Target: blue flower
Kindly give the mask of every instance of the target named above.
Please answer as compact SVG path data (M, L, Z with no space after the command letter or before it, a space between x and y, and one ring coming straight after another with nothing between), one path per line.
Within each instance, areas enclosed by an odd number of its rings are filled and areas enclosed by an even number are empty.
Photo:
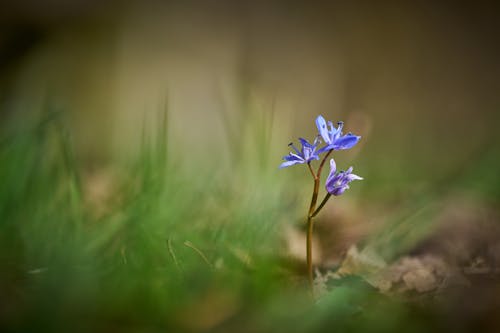
M325 185L326 189L331 195L338 196L344 193L349 187L349 183L354 180L361 180L364 179L352 173L353 168L351 167L346 171L342 171L336 172L336 165L335 161L331 158L330 163L331 169Z
M327 123L321 115L316 118L316 123L319 133L323 139L326 144L326 146L318 150L318 154L328 151L333 150L340 150L349 149L353 147L359 141L361 137L350 133L342 135L343 122L337 122L338 127L336 128L334 127L332 122L329 121L327 127Z
M284 168L292 165L308 163L313 160L319 160L318 152L317 154L316 149L319 143L318 137L314 140L313 145L306 140L302 138L298 138L302 146L302 150L298 150L293 143L288 144L294 149L295 152L290 152L289 155L282 157L286 161L281 164L279 168Z

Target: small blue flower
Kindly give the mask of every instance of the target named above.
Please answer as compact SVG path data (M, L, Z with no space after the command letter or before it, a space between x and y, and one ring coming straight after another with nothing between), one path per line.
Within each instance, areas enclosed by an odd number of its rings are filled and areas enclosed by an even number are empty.
M336 165L335 161L331 158L330 163L331 168L329 176L327 178L325 186L327 191L334 196L338 196L344 193L349 187L349 183L354 180L362 180L363 178L351 173L353 169L351 166L347 171L342 171L336 172Z
M326 144L326 146L318 150L318 154L328 151L333 150L340 150L349 149L353 147L359 141L361 137L350 133L342 136L343 122L337 122L338 126L336 129L331 121L328 122L328 126L324 118L321 115L316 118L316 123L319 133L323 139Z
M292 165L308 163L313 160L319 160L318 152L317 154L316 149L319 143L318 137L314 140L313 145L306 140L300 137L299 140L303 148L299 151L296 146L292 143L288 144L294 149L295 152L290 152L289 155L282 157L286 161L281 164L279 168L284 168Z

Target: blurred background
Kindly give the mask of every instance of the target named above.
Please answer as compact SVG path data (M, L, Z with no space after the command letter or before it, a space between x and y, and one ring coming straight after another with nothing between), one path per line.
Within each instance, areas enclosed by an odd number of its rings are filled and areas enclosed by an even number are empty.
M365 178L318 217L317 264L327 270L340 264L353 244L377 253L388 264L404 255L436 254L452 267L487 268L493 277L493 296L500 292L496 267L500 266L498 206L500 195L500 160L497 127L500 119L500 18L494 2L444 3L431 2L309 1L146 1L21 0L0 3L0 118L4 151L0 167L5 187L2 198L5 240L16 229L20 240L4 246L2 287L21 292L4 291L4 299L24 299L17 307L0 299L0 322L16 331L35 305L28 291L34 285L23 277L26 271L46 270L55 255L37 256L59 224L44 229L41 221L27 233L15 223L33 219L19 213L25 202L37 202L43 207L42 222L60 211L49 191L69 193L61 207L72 207L69 216L93 228L80 241L99 233L104 240L83 255L91 259L105 251L116 254L110 262L122 261L126 241L123 230L131 227L122 220L138 220L125 193L140 195L153 222L143 230L141 262L156 250L157 241L172 267L178 265L171 247L165 248L165 240L177 236L182 243L192 234L209 248L208 260L214 264L230 243L244 239L233 258L251 257L263 247L266 265L277 244L284 257L303 262L301 224L310 196L310 175L300 166L278 172L281 157L288 153L287 143L300 137L313 138L316 132L314 120L319 113L333 121L344 120L347 130L363 136L356 148L334 155L341 169L354 165L355 172ZM173 326L199 331L221 326L230 331L237 317L228 307L246 313L246 294L209 292L205 303L185 306L195 312L219 304L228 316L192 327L186 320ZM39 135L31 136L32 127L55 115L62 137L62 157L43 146ZM453 309L451 319L464 313L480 313L469 322L486 322L495 315L494 298L479 310ZM100 290L99 277L87 272L85 290ZM123 299L109 306L121 314L132 312ZM86 303L70 293L60 304ZM144 197L153 184L166 184L164 189ZM112 321L108 326L90 326L101 331L123 326ZM255 229L269 237L269 248L257 235ZM170 202L165 208L161 201L151 208L148 203L160 198ZM126 171L138 160L142 171ZM186 227L184 218L195 220L197 227ZM120 280L124 272L114 272L110 281ZM162 218L175 220L165 230ZM129 284L130 302L138 297ZM22 248L22 255L14 258L9 254ZM263 295L273 294L263 286L258 288ZM55 171L62 160L66 171ZM221 230L232 223L227 237ZM241 290L253 289L242 281ZM35 298L44 305L46 296ZM36 246L30 237L41 238ZM242 220L246 227L237 231ZM54 174L61 184L54 185ZM62 240L67 231L59 231Z
M368 2L341 2L319 3L265 1L246 3L227 1L198 2L194 1L121 2L117 1L53 1L41 3L34 1L20 1L2 5L1 24L1 100L4 119L39 109L47 95L69 111L77 148L85 158L106 160L117 151L127 151L140 133L138 125L163 106L168 98L172 113L172 135L183 137L178 144L187 146L206 145L222 141L223 126L219 110L235 115L250 100L261 108L276 114L274 127L290 128L292 135L312 135L312 119L318 114L350 122L350 130L365 130L369 146L364 152L380 170L397 163L401 165L400 173L407 174L410 166L417 164L421 179L437 174L442 175L466 160L467 155L493 141L491 126L496 126L498 102L498 22L495 7L482 2L453 6L433 3L382 3L376 6ZM289 136L273 137L282 146ZM392 158L375 158L381 154Z

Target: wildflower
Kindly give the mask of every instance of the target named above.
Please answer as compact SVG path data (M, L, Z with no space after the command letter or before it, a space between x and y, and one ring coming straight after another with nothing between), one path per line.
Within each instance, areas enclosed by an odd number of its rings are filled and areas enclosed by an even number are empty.
M362 138L351 133L342 136L343 122L337 122L338 127L336 128L334 127L332 122L330 120L327 125L327 123L321 115L316 118L316 123L319 133L327 145L323 148L319 149L318 154L328 151L333 150L342 150L351 148Z
M351 173L353 169L351 166L347 171L341 171L337 173L336 170L336 165L335 161L331 158L330 163L331 168L329 176L327 178L325 186L327 191L334 196L338 196L344 193L349 187L349 183L354 180L362 180L363 178Z
M295 152L290 152L289 155L282 157L286 161L281 164L279 168L284 168L292 165L308 163L313 160L319 160L318 152L317 154L316 149L319 143L318 137L314 140L313 145L306 140L302 138L298 138L303 148L300 150L292 143L288 144L293 148Z

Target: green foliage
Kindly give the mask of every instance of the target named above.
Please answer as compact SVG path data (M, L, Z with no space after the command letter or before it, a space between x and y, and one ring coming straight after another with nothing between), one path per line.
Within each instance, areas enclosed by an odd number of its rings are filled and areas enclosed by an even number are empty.
M184 170L170 161L167 151L167 122L163 122L157 138L143 137L141 156L129 166L121 166L122 172L105 215L95 216L85 204L85 197L68 135L61 123L61 115L52 114L32 128L28 126L4 137L0 149L0 179L3 185L0 191L0 266L1 308L8 306L14 314L0 312L0 324L8 329L20 331L40 328L84 331L147 327L155 328L186 327L196 318L177 319L183 308L195 307L201 298L207 297L204 311L209 312L218 292L223 293L235 304L256 304L268 298L279 283L279 266L271 254L276 253L281 220L276 207L290 204L280 199L279 184L265 184L260 188L252 178L238 183L238 188L224 177L214 176L214 170ZM81 321L82 316L91 320Z
M393 330L420 331L428 328L431 319L427 313L417 313L404 304L383 297L357 278L343 280L314 305L309 298L303 284L294 282L299 275L279 255L282 232L285 224L293 223L304 210L301 199L290 196L290 179L301 179L294 173L277 175L278 158L271 158L270 129L272 114L265 122L253 113L248 118L247 133L259 133L256 143L245 139L228 138L237 154L231 157L231 165L218 168L201 166L194 160L190 167L181 166L173 157L179 155L169 140L167 112L161 118L158 134L152 138L144 128L140 156L129 165L113 165L113 188L104 213L97 214L87 205L88 197L62 114L50 113L41 120L5 133L0 142L0 301L0 331L11 331L193 331L251 332L258 331L319 332L327 330L371 331L384 332ZM407 205L387 221L389 226L367 240L387 258L408 248L430 229L423 221L432 221L434 195Z

